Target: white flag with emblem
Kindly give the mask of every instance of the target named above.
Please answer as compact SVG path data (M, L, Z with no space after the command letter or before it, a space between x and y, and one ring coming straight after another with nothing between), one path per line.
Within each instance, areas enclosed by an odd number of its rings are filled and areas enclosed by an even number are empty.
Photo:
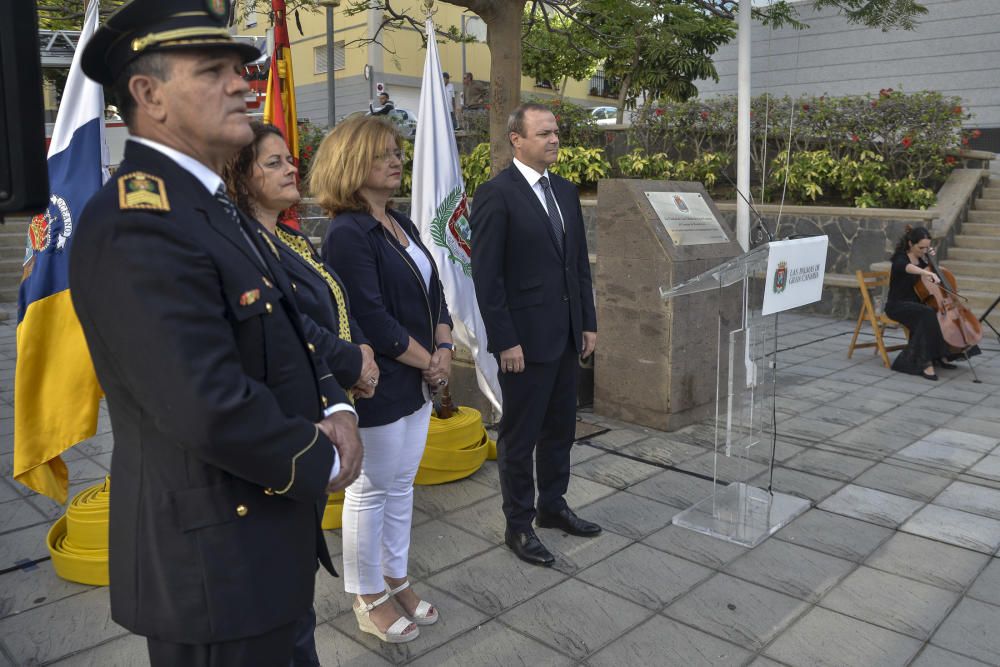
M493 356L487 352L486 330L479 311L471 274L470 230L467 203L458 154L434 33L433 22L429 17L426 22L427 52L419 102L414 154L411 216L421 231L421 238L434 256L454 323L455 341L471 350L476 363L478 386L498 411L501 407L501 393L497 378L497 365Z

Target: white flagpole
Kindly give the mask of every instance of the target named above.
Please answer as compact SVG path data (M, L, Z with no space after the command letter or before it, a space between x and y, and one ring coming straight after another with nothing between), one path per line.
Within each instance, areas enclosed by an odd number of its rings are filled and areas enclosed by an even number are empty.
M750 195L750 122L751 100L751 35L751 0L740 0L738 15L738 106L737 147L737 189L742 196L737 196L737 224L736 228L737 240L745 252L749 249L750 212L748 202Z

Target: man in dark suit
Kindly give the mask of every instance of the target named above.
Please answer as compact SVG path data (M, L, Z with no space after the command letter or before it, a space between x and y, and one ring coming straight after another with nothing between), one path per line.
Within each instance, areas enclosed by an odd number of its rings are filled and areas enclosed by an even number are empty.
M490 351L498 356L499 380L503 395L503 412L499 430L497 458L507 527L504 540L520 559L536 564L551 565L555 560L530 527L535 516L532 456L534 452L538 480L537 525L556 528L577 536L599 535L601 527L577 517L564 500L569 481L570 451L575 435L576 393L580 359L591 355L596 345L596 318L586 240L578 193L572 184L547 170L558 158L559 139L556 118L546 106L524 103L509 118L508 131L515 158L511 166L476 190L472 216L472 271L479 306L487 331Z
M147 638L151 665L285 666L291 662L295 625L311 608L317 561L334 572L320 528L318 505L328 492L346 487L359 473L361 447L356 422L343 391L315 357L278 256L225 196L219 174L227 159L252 138L245 110L241 64L258 56L256 49L233 41L225 25L228 2L134 0L114 13L87 44L82 57L86 75L113 87L132 137L115 177L93 197L81 216L70 264L70 290L107 401L115 437L109 535L112 618L124 627Z

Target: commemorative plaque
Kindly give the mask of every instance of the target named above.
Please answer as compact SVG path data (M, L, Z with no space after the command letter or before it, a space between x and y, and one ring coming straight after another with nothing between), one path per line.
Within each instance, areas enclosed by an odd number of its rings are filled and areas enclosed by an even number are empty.
M702 194L694 192L679 192L645 191L646 196L671 240L676 246L728 243L729 239Z

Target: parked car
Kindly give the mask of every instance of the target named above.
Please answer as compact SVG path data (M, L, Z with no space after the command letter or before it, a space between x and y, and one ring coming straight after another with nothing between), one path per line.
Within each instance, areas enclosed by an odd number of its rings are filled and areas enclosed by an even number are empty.
M591 114L594 119L596 124L601 125L613 125L617 124L617 108L612 106L600 106L591 109ZM629 114L626 114L623 119L623 124L629 124Z
M404 137L412 140L415 136L417 121L416 115L411 111L397 107L388 113L389 117L396 123Z
M413 112L406 109L396 107L386 114L399 128L404 138L411 140L415 137L417 118ZM355 116L370 115L370 111L356 111L339 118L341 121Z

